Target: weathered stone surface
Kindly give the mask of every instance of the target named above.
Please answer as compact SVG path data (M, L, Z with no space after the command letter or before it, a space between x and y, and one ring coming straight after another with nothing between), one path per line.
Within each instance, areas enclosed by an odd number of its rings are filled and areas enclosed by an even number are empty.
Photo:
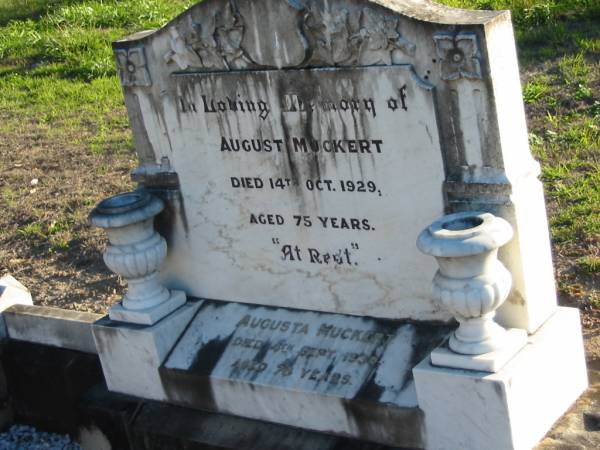
M419 446L421 442L421 414L417 404L411 369L446 337L449 327L384 320L211 301L205 301L162 366L161 375L167 401L202 409L244 416L393 445Z
M477 450L484 448L492 450L517 449L532 449L555 422L587 388L587 376L581 336L578 310L571 308L559 308L537 333L531 336L527 345L497 373L491 374L483 372L435 367L427 359L420 363L414 370L419 406L424 410L427 433L426 448L434 450L459 449ZM458 434L456 430L466 430Z
M8 335L11 339L81 351L89 353L98 353L92 337L91 328L93 323L100 319L103 315L48 307L28 305L16 305L11 307L3 313L6 323Z
M45 430L63 432L69 429L73 437L81 436L81 430L100 429L115 450L141 449L150 450L165 448L187 450L237 449L278 450L393 450L382 446L255 420L198 411L166 404L143 401L138 398L108 392L102 383L88 390L74 384L56 381L56 372L69 373L60 368L68 367L91 365L98 367L98 359L92 355L79 353L85 360L70 358L79 352L15 341L16 349L10 350L8 356L2 355L2 365L9 368L14 375L10 377L9 391L13 393L13 403L26 402L16 408L28 411L27 416L19 415L21 423L36 423ZM600 439L592 421L585 415L598 410L598 392L600 388L600 372L597 360L590 370L592 387L555 426L538 448L552 450L559 448L597 448ZM67 410L76 411L76 415L65 416L57 407L67 403ZM48 410L47 398L60 398L60 403L51 403L52 411ZM97 378L88 376L77 380L95 383ZM568 367L557 357L557 366ZM531 422L529 418L521 420L525 427ZM540 401L545 406L550 397L546 396ZM31 395L21 395L25 386ZM34 418L44 418L39 423ZM444 416L445 422L452 416ZM536 359L530 365L536 366ZM35 385L42 383L38 390ZM40 378L40 372L46 375Z
M8 274L0 278L0 339L6 338L7 334L5 321L2 312L14 305L20 304L29 305L33 304L31 295L28 289L21 283L9 274Z
M539 169L529 152L510 17L506 12L470 12L449 9L426 1L304 0L209 0L196 5L158 31L131 36L113 44L141 165L135 178L159 192L163 181L168 210L159 221L171 250L162 274L169 286L202 297L378 317L446 320L448 316L429 301L429 280L435 270L432 262L417 253L413 242L420 229L444 212L483 210L508 219L515 230L515 239L500 253L503 262L513 274L514 288L498 314L502 325L534 330L552 313L556 305ZM179 182L180 195L173 195L173 179ZM309 148L312 141L319 143L319 152Z
M147 399L165 400L165 396L163 387L158 374L158 368L163 362L186 327L195 314L201 303L197 301L189 301L178 309L151 326L111 321L107 316L93 324L92 331L107 386L111 391L134 395Z
M435 269L432 261L418 252L413 242L426 220L432 220L444 210L439 181L444 177L431 86L417 78L409 66L354 69L180 75L174 78L178 93L177 104L164 104L167 127L175 130L170 143L181 151L171 157L172 163L188 169L178 171L190 231L185 237L175 234L168 268L187 291L206 297L277 305L283 298L289 306L380 316L394 299L401 299L399 315L428 318L438 311L429 298L429 280ZM203 279L196 278L197 272L213 275Z
M510 13L457 11L422 0L207 0L190 8L159 31L138 33L113 44L141 165L133 177L167 203L156 223L170 250L159 276L166 286L206 300L179 318L176 312L149 328L103 322L94 328L109 389L215 412L231 414L381 443L417 447L479 449L490 441L499 449L530 446L583 387L579 335L571 313L557 314L546 220L538 166L529 151ZM509 221L515 236L498 255L514 281L498 317L500 325L534 332L531 342L494 375L431 367L428 355L446 336L450 327L435 323L450 318L430 300L430 282L435 272L434 260L418 254L414 243L420 230L441 214L474 210L494 214ZM576 375L577 380L557 394L529 431L523 426L564 374ZM551 347L557 345L559 315L571 330L567 346L557 351L573 364L565 370L553 357ZM446 290L460 307L478 309L462 290ZM496 421L490 432L477 421L482 418ZM422 383L416 387L412 369L422 360L417 371ZM537 383L548 370L548 384Z
M248 450L395 450L396 448L314 432L306 430L231 416L191 410L170 405L151 403L147 403L141 409L131 429L132 448L148 450L178 449L185 450L210 450L214 449L233 450L243 449Z

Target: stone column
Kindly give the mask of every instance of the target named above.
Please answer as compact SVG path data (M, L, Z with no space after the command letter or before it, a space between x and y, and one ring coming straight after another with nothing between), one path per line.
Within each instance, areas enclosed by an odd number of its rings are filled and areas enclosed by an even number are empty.
M110 319L117 321L149 325L153 324L184 304L187 296L181 291L169 291L158 282L157 271L166 258L167 246L165 239L155 231L153 222L155 216L164 209L164 203L158 198L143 190L137 190L108 198L99 203L90 215L90 221L93 225L106 229L109 242L104 254L104 261L111 270L127 280L128 289L121 302L112 306L109 312Z
M507 299L511 286L511 274L497 258L498 249L509 241L513 234L510 223L489 213L464 212L444 216L435 221L420 234L416 245L421 251L436 258L439 268L433 279L433 297L445 308L451 312L459 323L458 329L450 336L447 347L441 347L432 353L432 363L437 365L495 372L526 344L527 336L525 330L515 329L507 331L493 320L497 308Z

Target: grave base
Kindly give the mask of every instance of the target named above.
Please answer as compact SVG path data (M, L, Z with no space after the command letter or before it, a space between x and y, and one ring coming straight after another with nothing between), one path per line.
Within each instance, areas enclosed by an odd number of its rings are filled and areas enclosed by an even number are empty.
M450 333L451 328L440 324L403 322L208 300L192 301L153 326L116 323L105 318L93 325L93 332L109 390L206 411L255 419L397 447L465 450L487 448L491 450L531 449L587 387L587 379L578 310L562 307L533 335L519 352L495 373L433 366L430 354Z
M92 332L108 388L112 391L138 396L147 399L161 400L165 398L158 372L158 368L202 303L194 300L188 302L153 325L149 326L112 321L106 316L92 325Z
M578 310L571 308L558 308L557 312L534 334L529 337L527 345L499 371L492 374L483 372L437 367L431 364L429 356L413 370L416 385L419 407L425 412L426 448L433 450L451 449L472 450L486 449L490 450L531 449L587 387L587 375Z

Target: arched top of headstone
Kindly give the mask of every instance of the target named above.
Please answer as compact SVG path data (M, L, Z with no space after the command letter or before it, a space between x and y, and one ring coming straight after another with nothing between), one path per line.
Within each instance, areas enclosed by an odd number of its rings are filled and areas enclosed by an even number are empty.
M114 43L120 75L124 85L150 86L152 77L146 68L146 54L150 42L155 62L161 59L174 71L215 71L326 67L348 67L412 63L419 43L411 29L417 23L439 25L441 34L434 39L441 59L453 52L467 60L478 51L473 35L457 41L458 28L487 24L500 16L507 15L507 11L470 11L451 8L425 0L207 0L192 7L157 31L137 33Z

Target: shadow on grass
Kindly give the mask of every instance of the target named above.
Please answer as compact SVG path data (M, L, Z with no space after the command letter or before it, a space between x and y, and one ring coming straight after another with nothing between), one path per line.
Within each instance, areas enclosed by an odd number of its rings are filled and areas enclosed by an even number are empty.
M116 68L101 73L97 73L84 67L76 66L66 66L59 61L54 62L46 60L40 57L36 57L26 61L24 64L18 65L0 66L0 79L16 75L22 75L32 79L57 78L78 81L90 82L95 79L102 77L110 77L116 75Z
M600 38L600 19L591 19L593 20L575 21L568 21L556 24L524 29L517 28L516 33L520 59L524 62L538 62L563 56L566 54L577 52L581 50L581 41L585 40L590 41L596 40ZM598 54L598 51L585 51L590 54Z
M3 0L0 4L0 26L4 26L12 20L34 19L38 19L47 12L60 6L79 3L83 0Z

